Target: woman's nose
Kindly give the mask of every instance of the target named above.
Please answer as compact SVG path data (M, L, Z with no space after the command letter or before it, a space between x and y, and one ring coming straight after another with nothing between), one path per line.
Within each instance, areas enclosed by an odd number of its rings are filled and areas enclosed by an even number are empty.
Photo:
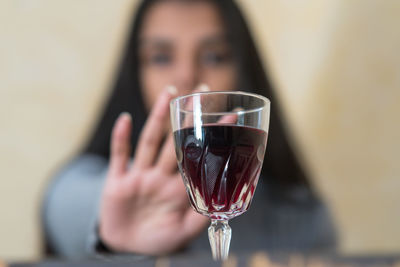
M199 82L199 70L195 61L193 60L182 60L176 64L174 75L174 80L175 80L173 84L177 87L179 94L182 95L190 93Z

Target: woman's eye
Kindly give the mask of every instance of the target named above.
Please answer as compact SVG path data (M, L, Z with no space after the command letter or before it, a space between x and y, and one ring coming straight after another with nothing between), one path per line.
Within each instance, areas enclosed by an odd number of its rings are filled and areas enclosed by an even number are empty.
M223 64L229 61L230 59L230 57L228 53L222 53L210 52L206 52L202 57L202 59L201 59L204 64L211 65L216 65Z
M162 65L166 65L170 63L171 62L171 58L170 55L166 54L156 54L152 56L151 56L149 61L150 61L151 64Z

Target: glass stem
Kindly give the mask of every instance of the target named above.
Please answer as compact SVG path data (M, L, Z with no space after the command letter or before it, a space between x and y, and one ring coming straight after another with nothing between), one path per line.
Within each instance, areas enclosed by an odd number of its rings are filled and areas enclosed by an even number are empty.
M209 229L208 227L208 232L213 258L215 260L226 260L228 257L230 243L231 237L231 229L228 224L228 220L212 220Z

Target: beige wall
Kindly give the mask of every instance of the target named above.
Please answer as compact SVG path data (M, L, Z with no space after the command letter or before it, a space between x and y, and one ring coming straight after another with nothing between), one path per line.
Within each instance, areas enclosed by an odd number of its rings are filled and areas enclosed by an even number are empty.
M254 14L254 23L262 45L270 61L270 69L275 76L276 85L281 89L281 98L285 106L291 129L303 155L303 159L314 175L314 183L328 201L335 215L340 232L340 249L347 253L386 253L400 251L400 163L400 157L398 153L400 149L400 54L397 50L400 46L400 1L361 0L321 1L243 1L249 4L249 14Z
M67 1L36 0L32 1L0 1L0 128L0 258L33 258L39 256L41 236L39 230L39 208L43 190L51 174L57 166L73 154L83 142L88 130L94 124L93 120L109 87L124 33L132 7L132 1L125 0L111 1Z
M400 55L397 50L400 46L400 3L395 0L382 1L378 0L285 1L241 0L255 33L277 87L296 143L301 150L302 158L313 174L313 181L332 209L341 232L340 250L351 253L400 251L400 196L397 192L400 187L399 147L400 125L397 116L400 112ZM39 257L40 237L38 213L42 191L52 171L75 152L83 142L109 87L131 11L135 0L105 1L7 1L0 1L0 224L0 258L13 259L29 259Z

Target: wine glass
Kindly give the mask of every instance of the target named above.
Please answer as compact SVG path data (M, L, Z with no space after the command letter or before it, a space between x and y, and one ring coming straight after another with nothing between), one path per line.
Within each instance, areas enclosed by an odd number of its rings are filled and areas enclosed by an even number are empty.
M209 239L214 260L224 260L228 257L231 234L231 227L227 224L229 220L243 213L249 208L258 180L261 170L265 152L269 123L270 101L262 96L250 93L237 91L231 92L202 92L175 98L171 101L170 106L172 129L174 133L175 147L178 164L192 207L199 213L209 217L212 225L208 228Z

